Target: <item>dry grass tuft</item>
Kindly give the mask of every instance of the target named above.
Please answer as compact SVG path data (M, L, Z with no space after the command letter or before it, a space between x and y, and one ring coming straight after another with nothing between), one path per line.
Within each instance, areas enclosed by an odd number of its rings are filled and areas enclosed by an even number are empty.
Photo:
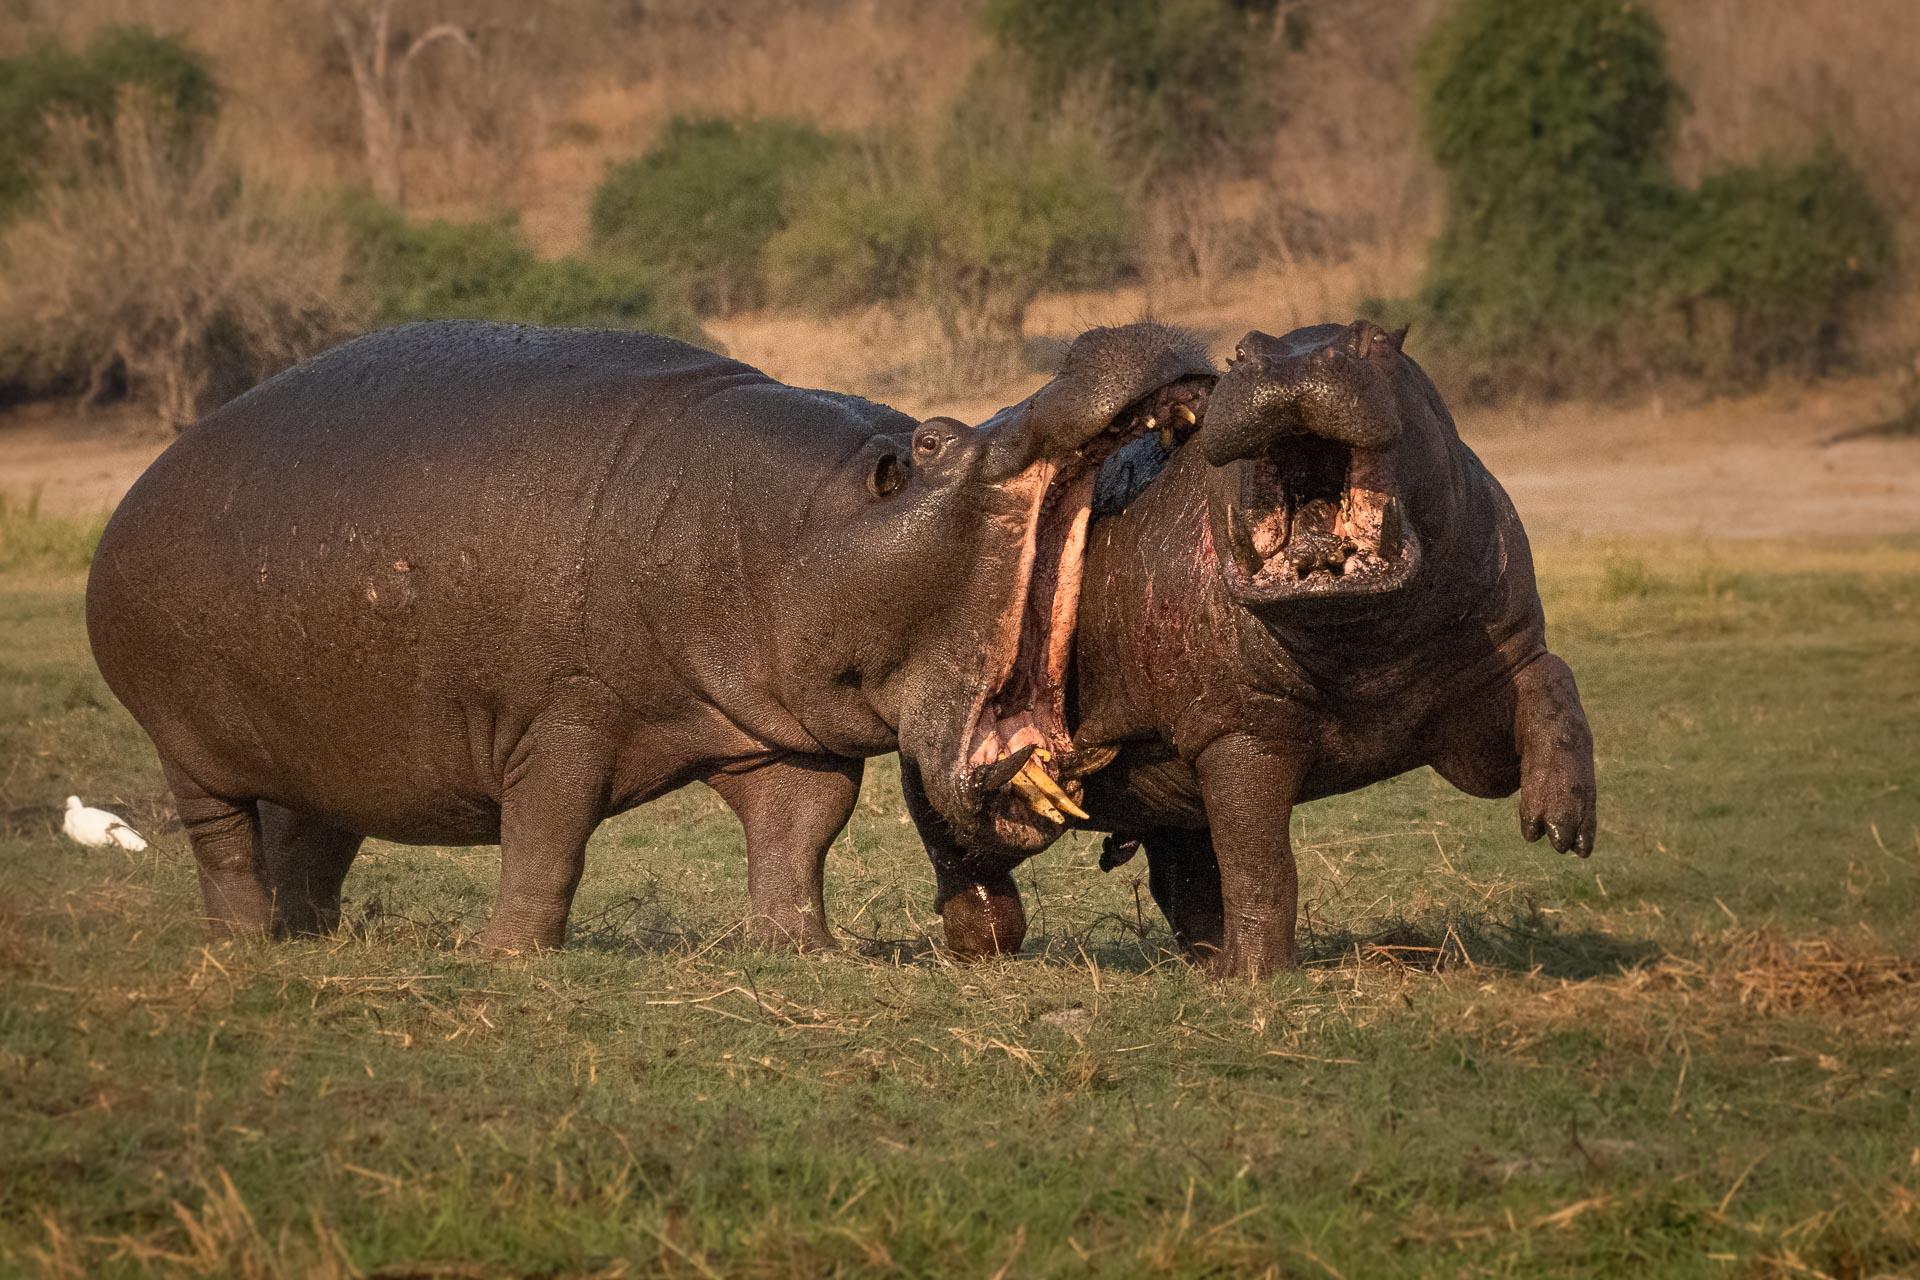
M1907 955L1847 946L1825 937L1788 937L1756 928L1716 937L1711 950L1698 957L1667 956L1647 973L1653 985L1703 993L1736 1002L1742 1009L1761 1016L1810 1009L1837 1014L1889 993L1920 995L1920 961Z
M27 1258L47 1280L83 1280L97 1273L95 1263L102 1258L115 1263L130 1263L142 1272L239 1280L275 1280L296 1275L307 1280L358 1280L363 1274L352 1262L339 1235L315 1216L303 1233L284 1228L270 1237L261 1229L226 1169L218 1169L213 1179L203 1183L203 1194L196 1206L172 1202L173 1230L142 1235L81 1236L51 1211L40 1212L46 1242L26 1250Z
M1920 1014L1920 963L1910 954L1885 949L1873 940L1851 941L1822 936L1793 937L1769 929L1740 929L1700 937L1609 978L1558 981L1512 1003L1499 1034L1512 1048L1522 1048L1564 1030L1600 1033L1613 1047L1654 1056L1681 1052L1687 1039L1749 1039L1788 1018L1808 1020L1858 1044L1901 1035Z

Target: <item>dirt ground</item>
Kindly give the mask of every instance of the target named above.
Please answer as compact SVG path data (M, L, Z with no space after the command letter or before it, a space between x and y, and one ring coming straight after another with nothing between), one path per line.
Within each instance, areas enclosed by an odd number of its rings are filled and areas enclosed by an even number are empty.
M1622 407L1570 404L1463 411L1462 433L1507 488L1536 536L1687 535L1734 538L1839 532L1874 535L1920 532L1920 440L1866 439L1829 443L1835 437L1888 418L1894 408L1891 386L1881 379L1855 378L1676 407L1656 400ZM111 507L169 439L139 417L115 410L83 415L56 406L34 405L0 413L0 494L19 502L37 493L44 509L89 515ZM902 387L899 366L886 367L874 354L907 349L912 337L883 315L850 324L815 322L788 316L745 317L713 326L729 352L791 382L855 390L923 416L940 411L974 421L1031 391L1040 375L1012 379L984 394L921 400ZM1269 288L1168 312L1224 350L1249 326L1275 330L1331 313L1324 297L1277 298ZM1040 334L1065 334L1142 315L1153 301L1141 294L1051 300L1035 312L1033 329ZM1035 342L1043 359L1047 338Z

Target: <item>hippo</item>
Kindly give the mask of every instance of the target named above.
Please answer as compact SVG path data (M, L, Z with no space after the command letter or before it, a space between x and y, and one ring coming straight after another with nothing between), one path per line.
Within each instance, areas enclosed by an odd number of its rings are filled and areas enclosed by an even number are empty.
M1300 329L1279 338L1251 331L1218 381L1184 375L1172 398L1191 427L1171 451L1153 437L1128 445L1105 464L1084 557L1070 677L1056 683L1044 714L1072 729L1055 779L1068 800L1028 800L1024 813L998 801L961 829L929 802L924 774L904 769L905 796L933 859L947 942L963 958L1018 951L1026 924L1011 869L1070 827L1109 832L1101 867L1111 869L1145 846L1150 889L1187 956L1223 975L1254 977L1296 963L1297 876L1288 834L1292 807L1427 765L1474 797L1518 796L1521 835L1586 857L1595 846L1596 789L1591 735L1569 665L1548 650L1527 538L1509 498L1464 442L1430 379L1402 349L1404 336L1363 320Z
M603 819L699 779L711 785L743 824L753 940L766 945L832 946L822 900L822 861L854 807L865 758L898 748L915 763L924 799L963 829L1017 771L1028 790L1053 777L1026 752L976 759L980 721L1002 700L1019 636L1054 608L1039 526L1070 492L1088 500L1099 462L1151 417L1155 391L1191 372L1190 352L1145 330L1095 330L1072 345L1058 374L1032 396L975 427L941 416L922 421L854 396L787 386L750 366L671 339L638 333L446 322L393 328L346 343L274 377L188 428L133 486L104 531L86 590L87 629L102 676L152 739L195 855L206 920L216 935L325 933L338 925L342 881L366 836L408 843L501 845L500 888L479 943L509 953L561 946L589 835Z

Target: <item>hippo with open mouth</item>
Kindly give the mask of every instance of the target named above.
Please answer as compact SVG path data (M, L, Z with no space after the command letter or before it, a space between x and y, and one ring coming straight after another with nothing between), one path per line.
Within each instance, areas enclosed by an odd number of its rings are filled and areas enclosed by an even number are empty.
M766 943L831 946L822 901L822 860L854 807L865 757L899 748L914 765L924 800L966 831L1017 787L1057 786L1021 735L996 727L1020 645L1060 611L1060 512L1086 507L1099 463L1154 415L1154 396L1197 370L1188 346L1142 329L1087 333L1049 384L976 428L945 417L922 422L856 397L787 386L746 365L670 339L632 333L437 322L385 331L345 344L271 379L186 431L133 486L102 536L87 590L88 633L103 676L153 740L196 856L206 916L217 933L315 932L337 925L342 882L365 836L415 843L502 845L500 891L481 942L510 952L560 945L590 834L603 819L698 779L712 784L745 828L752 936Z
M1111 832L1102 867L1118 865L1144 844L1151 889L1186 951L1219 972L1252 977L1295 962L1296 870L1288 832L1293 805L1364 786L1427 764L1469 794L1491 798L1518 793L1522 836L1587 856L1594 846L1596 794L1591 736L1569 667L1548 650L1526 535L1508 497L1463 441L1431 381L1401 349L1403 337L1365 321L1300 329L1281 338L1249 332L1222 378L1183 377L1148 400L1175 401L1198 425L1171 455L1154 439L1128 446L1107 464L1086 544L1068 710L1073 720L1058 796L1030 798L1027 820L1000 820L991 831L957 829L927 800L921 775L905 770L907 799L930 849L949 945L962 956L1018 950L1026 924L1010 870L1072 825Z

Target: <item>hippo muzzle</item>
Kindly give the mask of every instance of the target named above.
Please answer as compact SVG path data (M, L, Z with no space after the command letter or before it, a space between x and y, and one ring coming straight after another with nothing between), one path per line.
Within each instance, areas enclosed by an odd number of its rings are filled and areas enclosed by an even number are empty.
M1195 444L1216 468L1217 501L1210 503L1221 572L1232 596L1267 616L1340 602L1354 608L1389 597L1411 583L1421 565L1422 542L1409 516L1402 453L1403 417L1395 385L1402 337L1363 320L1348 326L1318 326L1281 339L1250 331L1218 385Z

